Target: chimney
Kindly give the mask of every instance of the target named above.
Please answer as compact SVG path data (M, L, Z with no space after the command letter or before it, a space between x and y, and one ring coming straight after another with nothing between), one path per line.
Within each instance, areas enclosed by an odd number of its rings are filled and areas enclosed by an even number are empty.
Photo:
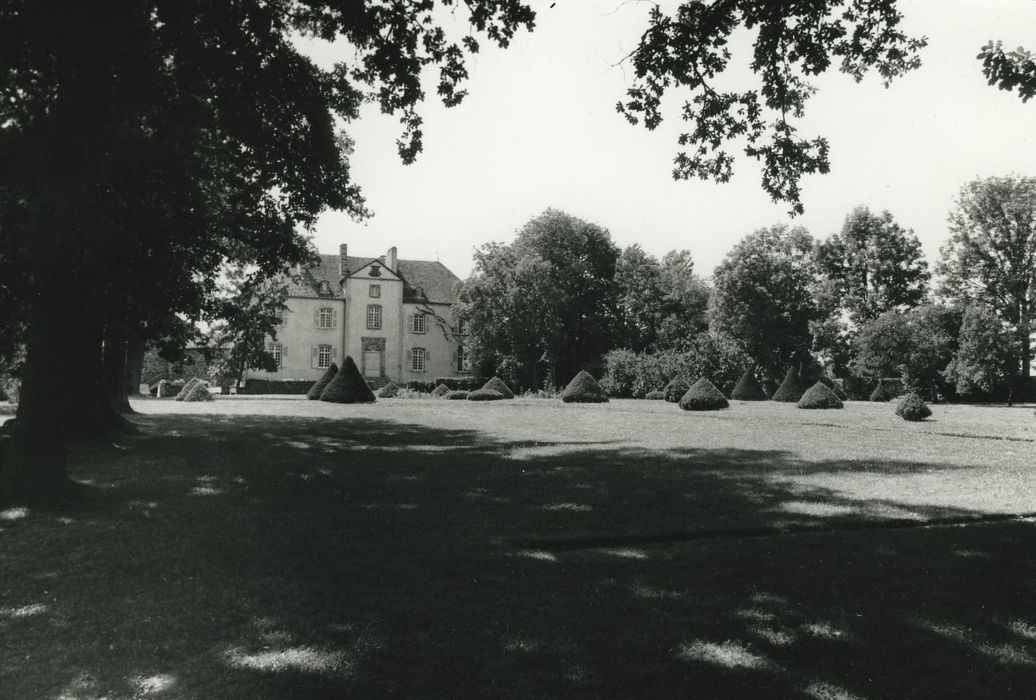
M347 258L347 244L340 244L339 265L339 272L341 277L344 278L349 274Z
M397 273L397 248L394 246L389 248L386 255L386 265L393 273Z

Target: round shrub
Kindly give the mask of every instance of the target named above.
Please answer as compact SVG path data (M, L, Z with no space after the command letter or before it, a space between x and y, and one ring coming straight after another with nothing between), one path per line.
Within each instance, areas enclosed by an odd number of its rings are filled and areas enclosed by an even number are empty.
M310 400L319 400L324 389L332 382L339 370L338 366L333 361L324 374L307 392L307 398Z
M887 402L891 401L893 397L891 393L886 389L883 381L879 380L878 384L869 396L869 400L873 402Z
M449 392L446 396L447 400L465 400L469 397L469 392L465 390L454 390Z
M561 393L561 400L566 403L597 403L608 402L608 398L603 389L594 377L584 370L579 372L569 383Z
M208 390L205 382L199 380L193 387L188 394L184 397L183 401L188 402L213 401L215 399Z
M490 388L483 388L468 393L467 400L474 401L492 401L503 400L507 398L502 394L500 392Z
M843 403L831 389L821 381L819 381L803 393L798 402L798 408L807 409L839 409L843 408Z
M378 392L377 396L380 398L393 398L398 396L400 389L398 385L391 381Z
M346 356L342 366L330 383L325 387L320 397L320 401L339 403L371 403L377 401L375 396L360 372L351 356Z
M797 402L801 399L807 388L804 384L796 367L791 367L787 372L783 381L776 391L775 391L770 400L781 402Z
M726 398L714 384L706 378L702 377L686 391L680 400L678 405L684 410L702 411L707 410L718 410L727 408L729 404Z
M514 393L506 383L498 377L494 376L481 388L484 390L491 390L501 394L502 398L511 399L515 398Z
M663 392L665 401L673 403L678 403L690 388L688 382L681 377L677 377L672 380L664 387Z
M756 378L752 368L745 371L729 396L733 399L743 401L760 401L767 400L768 396Z
M660 390L651 390L643 397L647 400L662 400L666 397L664 391Z
M909 392L902 397L898 403L896 410L896 414L908 421L921 421L932 415L931 410L919 395L913 392Z
M445 396L451 391L445 384L439 384L430 392L432 397L440 398Z

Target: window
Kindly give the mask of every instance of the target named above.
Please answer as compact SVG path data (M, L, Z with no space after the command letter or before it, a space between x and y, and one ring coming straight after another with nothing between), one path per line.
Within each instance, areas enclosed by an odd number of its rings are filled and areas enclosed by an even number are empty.
M319 309L318 322L318 327L322 329L327 329L332 328L332 309L329 307L322 307Z
M466 319L462 318L457 320L457 334L466 334L468 331L468 323Z
M369 287L369 298L381 298L381 284L371 284Z
M375 304L367 305L367 329L379 330L382 326L382 306Z
M412 318L412 333L426 333L426 321L425 314L421 313L415 313Z
M331 295L332 292L330 282L323 280L319 282L319 295Z
M275 367L279 368L282 367L283 347L281 343L274 343L270 345L269 350L274 360Z
M471 358L469 353L465 346L459 345L457 351L457 372L471 372Z
M412 351L412 359L411 370L415 372L424 372L426 368L425 366L426 362L426 351L422 348L414 348Z
M322 344L318 346L317 365L319 369L326 369L330 367L332 358L332 346L328 344Z

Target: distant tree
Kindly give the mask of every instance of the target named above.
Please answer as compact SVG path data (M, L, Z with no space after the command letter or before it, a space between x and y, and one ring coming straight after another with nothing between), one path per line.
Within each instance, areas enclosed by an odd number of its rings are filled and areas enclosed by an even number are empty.
M1012 51L1005 51L1002 42L998 41L995 44L991 41L984 46L977 57L983 61L983 72L990 85L996 85L1000 90L1013 91L1017 89L1022 102L1026 102L1036 94L1036 55L1020 47Z
M604 228L550 208L524 225L511 245L489 244L475 254L475 272L461 290L462 315L470 321L471 343L476 360L513 368L515 378L522 388L537 388L545 379L556 385L565 384L582 369L599 363L601 356L611 348L616 335L618 291L615 279L619 251Z
M819 245L817 256L820 271L832 281L840 306L855 324L860 325L890 310L912 308L923 302L927 294L930 275L918 238L913 233L902 228L888 211L876 216L863 206L855 208L846 219L840 233L835 234Z
M661 262L644 252L638 244L625 249L619 257L616 269L620 325L618 344L638 352L677 348L707 328L709 286L695 273L689 250L669 251Z
M727 334L737 340L753 360L773 377L780 377L789 364L809 363L812 342L810 322L828 317L831 310L823 308L817 297L818 278L815 262L815 241L804 228L779 225L758 230L742 239L716 269L713 277L714 289L710 311L710 329Z
M961 306L984 305L1008 325L1020 350L1018 377L1029 377L1032 353L1031 338L1036 300L1036 178L1012 176L973 181L963 187L949 218L950 238L941 250L942 258L937 270L943 277L941 293Z
M663 348L685 348L689 340L706 331L708 327L708 307L711 291L709 286L695 271L690 252L686 250L674 250L667 253L661 261L662 304L657 345Z
M954 384L957 393L961 395L986 394L1007 390L1008 403L1013 402L1013 378L1018 369L1017 356L1019 350L1016 340L998 317L986 307L972 306L965 310L959 336L959 348L944 373L947 380Z

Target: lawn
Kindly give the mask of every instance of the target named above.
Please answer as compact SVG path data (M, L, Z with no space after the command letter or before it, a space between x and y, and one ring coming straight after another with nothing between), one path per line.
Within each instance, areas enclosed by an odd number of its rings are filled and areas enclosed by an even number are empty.
M75 450L70 462L79 493L52 508L0 510L0 698L119 698L520 697L761 697L770 698L1033 697L1036 677L1036 426L1031 408L937 406L932 421L911 425L894 416L890 405L849 403L844 411L800 411L792 405L738 403L719 413L689 414L663 402L628 401L576 406L536 398L488 404L435 400L384 400L372 405L342 406L289 398L228 397L201 404L137 400L139 435Z

